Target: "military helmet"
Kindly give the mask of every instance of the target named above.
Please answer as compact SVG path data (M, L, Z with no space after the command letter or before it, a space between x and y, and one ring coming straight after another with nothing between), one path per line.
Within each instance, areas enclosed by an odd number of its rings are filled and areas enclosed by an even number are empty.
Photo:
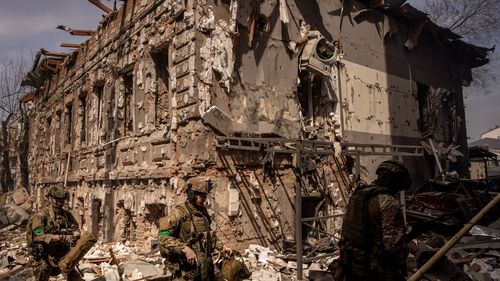
M193 177L189 179L186 183L187 187L188 187L188 191L190 190L194 192L208 194L212 189L212 183L208 177L202 177L196 176L198 177Z
M67 189L65 187L61 186L53 186L49 188L48 194L49 196L60 199L65 199L69 198L69 193Z
M399 161L393 160L386 160L379 165L376 170L376 174L379 175L384 171L388 171L393 179L395 184L400 190L407 189L411 186L411 180L410 175L405 165Z

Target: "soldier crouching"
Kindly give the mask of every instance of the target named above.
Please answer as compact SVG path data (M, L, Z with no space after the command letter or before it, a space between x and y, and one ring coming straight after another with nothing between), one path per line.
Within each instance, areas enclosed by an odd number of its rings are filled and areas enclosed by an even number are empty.
M185 203L177 206L167 216L160 219L159 243L162 256L166 258L166 269L172 273L172 280L200 281L221 279L220 274L215 274L215 270L212 258L212 253L216 244L216 239L210 228L211 223L211 219L204 204L208 194L212 188L212 184L208 178L200 177L189 178L186 184L187 199ZM231 251L228 248L224 248L225 251ZM222 249L219 245L218 250Z
M69 194L66 189L60 186L56 186L49 189L48 196L49 206L31 216L27 225L27 241L34 259L33 266L33 271L36 281L47 281L52 276L56 276L62 273L68 281L78 281L83 280L79 273L75 269L76 265L97 241L93 234L86 232L80 233L77 221L69 211L63 209L65 201L69 198Z

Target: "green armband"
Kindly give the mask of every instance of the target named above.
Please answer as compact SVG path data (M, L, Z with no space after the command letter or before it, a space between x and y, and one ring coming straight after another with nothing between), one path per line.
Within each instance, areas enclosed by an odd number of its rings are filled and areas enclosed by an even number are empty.
M44 229L40 228L36 228L38 229L33 230L33 234L37 235L37 234L45 232L44 231Z
M167 230L160 230L159 235L162 236L171 236L173 235L172 232L171 232Z

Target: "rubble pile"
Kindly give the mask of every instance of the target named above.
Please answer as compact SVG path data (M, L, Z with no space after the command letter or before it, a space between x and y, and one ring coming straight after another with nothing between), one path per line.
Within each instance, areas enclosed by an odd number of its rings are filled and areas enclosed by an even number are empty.
M482 226L476 226L469 232L471 236L464 237L448 254L448 256L455 264L463 265L463 269L472 280L500 280L500 230Z
M500 280L500 230L489 227L476 225L469 231L468 235L461 238L455 246L449 250L445 257L435 263L431 270L424 275L425 280L439 280L443 281L450 280L471 280L475 281L496 280ZM410 254L407 262L409 275L410 276L414 273L434 255L450 238L434 232L429 231L410 242Z
M118 243L96 244L84 257L80 264L80 268L85 280L103 280L120 280L120 275L125 280L162 280L160 278L165 277L162 259L158 251L150 252L144 252L142 249L131 247L128 241L124 244Z
M407 263L409 277L436 254L451 238L457 225L464 225L472 214L467 207L479 209L488 201L488 193L473 191L461 183L455 183L424 190L409 197L407 215L412 214L409 224L410 229L418 232L409 243L410 253ZM476 225L447 252L446 256L436 262L424 276L424 280L485 280L500 280L500 220L496 211L490 213L487 219L481 221L481 225ZM148 248L142 244L131 241L106 243L100 242L93 246L80 262L77 269L86 281L112 281L167 280L172 274L164 269L164 261L154 240ZM22 188L7 195L2 203L4 215L0 229L0 281L34 281L31 265L33 261L26 242L26 225L31 203L28 195ZM295 253L297 245L293 239L285 239L279 247L282 251L256 244L251 244L241 253L235 252L230 257L220 256L214 258L223 275L229 265L228 260L236 261L247 280L278 281L296 280L298 265ZM303 242L304 261L302 265L302 272L306 280L334 280L332 270L339 257L337 246L338 237L316 233L311 231ZM450 186L454 187L455 193L439 190ZM441 200L436 200L436 196L428 196L428 192L435 192ZM50 280L64 280L63 276L59 275ZM453 224L448 224L453 217Z
M29 280L29 276L32 276L32 271L29 265L31 257L30 258L25 239L25 227L19 227L7 229L7 227L0 230L0 281L8 280L11 281L22 281ZM15 226L17 225L13 224L11 225Z
M6 194L4 200L0 200L0 228L13 229L27 221L29 217L33 202L28 193L24 188L20 187Z
M146 252L142 248L133 247L129 241L125 243L99 243L93 246L78 265L78 269L85 281L119 281L121 275L124 281L152 280L166 280L170 273L164 274L163 260L158 250ZM274 280L279 281L296 280L297 263L291 255L285 255L261 245L251 244L241 255L237 253L235 258L246 266L249 276L248 280ZM25 240L25 227L21 226L9 231L0 230L1 247L0 256L0 281L34 281L33 273L31 267L32 258L29 253ZM328 266L339 256L332 256L316 260L312 263L304 264L303 268L304 276L314 280L334 280L332 279L315 279L319 276L331 275L328 271ZM63 276L59 275L50 280L64 280ZM310 256L323 254L310 251ZM335 250L332 245L329 250ZM217 264L221 267L220 259Z
M271 280L275 281L290 280L296 280L297 266L295 255L285 255L272 250L270 248L259 245L251 244L245 251L242 257L242 260L248 268L251 273L250 280ZM304 276L311 280L334 280L328 269L331 264L338 258L338 254L335 250L335 247L332 243L328 248L334 255L325 255L325 257L321 257L325 251L312 251L306 252L306 257L319 257L314 262L304 263L302 267ZM319 249L319 246L325 247L323 240L319 240L313 249ZM325 276L330 276L330 279Z
M431 271L424 275L429 280L500 280L500 230L482 226L476 226L448 252L447 256L435 265ZM120 274L125 281L152 280L165 280L170 274L164 274L163 261L158 251L146 252L142 249L133 247L130 242L123 243L104 243L96 244L87 254L79 264L78 268L85 281L120 281ZM249 280L274 280L279 281L296 280L297 264L293 255L286 255L260 245L251 244L241 256L237 255L236 259L242 262L249 271ZM25 228L21 226L10 230L0 230L0 281L9 281L34 280L30 264L31 260L25 241ZM433 232L427 232L411 242L411 253L408 260L409 276L413 273L431 257L446 243L448 238ZM331 256L325 257L303 265L303 272L306 280L334 280L329 268L339 257L334 251ZM307 258L325 255L321 252L310 251L305 253ZM61 275L50 280L64 280ZM315 248L324 242L318 242ZM329 248L334 250L334 245Z
M484 188L484 183L465 179L453 178L446 177L441 180L434 180L426 182L417 188L414 193L406 197L406 214L411 231L410 236L416 237L410 242L410 255L408 261L408 271L410 275L423 265L465 225L470 223L475 215L493 199L497 193L488 188ZM479 221L480 225L476 225L464 236L447 252L445 257L435 262L431 270L424 275L429 280L499 280L498 270L500 263L499 251L500 247L500 222L498 218L500 214L500 209L498 205ZM417 237L417 233L423 233Z

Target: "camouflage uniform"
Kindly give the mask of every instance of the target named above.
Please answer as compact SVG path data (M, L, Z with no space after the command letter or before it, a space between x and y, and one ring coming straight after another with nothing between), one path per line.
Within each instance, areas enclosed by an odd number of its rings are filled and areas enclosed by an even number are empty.
M69 211L62 209L62 206L57 207L52 205L32 215L28 221L27 228L27 241L34 259L33 266L33 270L36 281L45 281L49 280L50 276L56 276L63 272L68 281L78 281L83 280L74 268L76 264L92 246L98 240L91 233L83 232L81 239L77 221ZM63 187L54 187L49 190L49 196L57 197L60 201L68 198L68 193Z
M396 175L395 182L402 185L396 189L385 181L375 181L375 184L358 188L351 197L344 219L342 234L342 240L340 244L342 269L345 281L379 281L406 280L406 259L408 255L408 247L405 235L406 231L402 212L398 202L394 196L395 191L408 188L411 182L399 179Z
M214 280L214 268L212 258L212 251L215 247L215 238L210 230L211 220L206 208L203 206L196 207L189 199L183 204L176 206L170 214L160 220L160 227L159 240L161 253L166 259L166 269L170 271L173 275L174 280ZM197 264L192 265L187 262L185 255L182 251L183 246L187 246L194 250L197 256Z
M34 254L38 260L33 265L34 274L37 281L44 281L49 280L50 276L58 276L61 272L57 263L69 252L70 246L68 242L64 241L60 241L50 242L52 235L72 235L79 231L78 224L76 220L70 212L65 210L56 210L52 207L48 207L35 214L30 218L34 251L38 253ZM82 280L77 272L74 269L67 273L67 280Z
M159 241L162 249L162 253L167 259L166 267L170 270L171 273L175 273L176 280L207 280L213 269L213 265L211 255L213 248L210 229L210 225L211 221L205 208L195 208L191 203L187 202L183 205L179 205L166 217L160 221L160 232ZM182 248L187 245L196 252L198 264L194 265L187 263ZM169 233L173 235L166 235Z

